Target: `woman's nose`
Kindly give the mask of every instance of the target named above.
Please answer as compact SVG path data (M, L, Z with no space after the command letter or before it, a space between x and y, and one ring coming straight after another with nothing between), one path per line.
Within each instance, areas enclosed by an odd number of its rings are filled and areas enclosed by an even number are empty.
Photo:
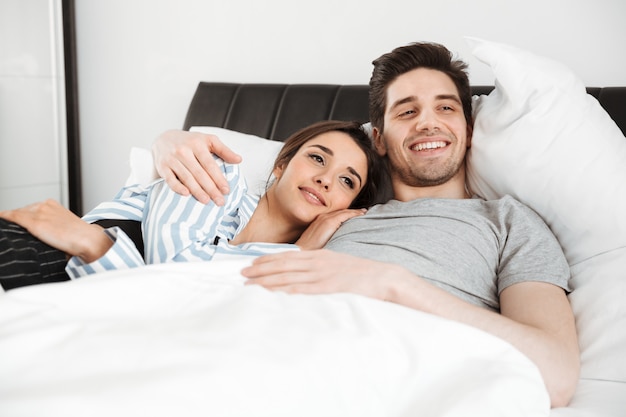
M316 176L315 182L320 185L327 189L329 188L330 182L327 178L326 176L318 176L317 178Z

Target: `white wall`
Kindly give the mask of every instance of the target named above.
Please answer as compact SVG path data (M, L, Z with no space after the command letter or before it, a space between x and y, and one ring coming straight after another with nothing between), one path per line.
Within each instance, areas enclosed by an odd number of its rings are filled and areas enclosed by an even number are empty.
M104 1L76 0L77 40L84 207L87 211L100 201L112 198L128 174L127 157L131 146L149 147L156 136L165 129L181 127L197 81L343 83L363 84L368 82L373 59L397 46L419 40L442 42L469 62L472 84L489 84L493 79L487 68L472 58L462 37L468 35L512 44L561 61L575 70L586 84L596 86L626 85L626 55L623 51L626 38L626 3L622 0L529 0L521 1L489 0L451 0L443 2L408 0L328 0L304 1L282 0L110 0Z
M0 0L0 210L19 207L48 198L53 198L68 205L64 82L60 0Z

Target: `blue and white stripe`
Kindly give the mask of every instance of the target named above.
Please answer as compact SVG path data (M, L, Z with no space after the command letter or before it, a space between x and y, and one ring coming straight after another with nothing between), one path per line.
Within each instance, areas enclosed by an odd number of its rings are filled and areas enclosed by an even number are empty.
M118 269L126 269L154 263L210 261L217 252L224 255L245 255L256 256L288 250L297 250L297 246L292 244L250 243L234 246L227 244L247 223L258 204L259 197L248 194L248 189L237 165L227 164L217 157L216 161L223 170L231 191L226 197L226 202L222 207L211 203L204 205L191 196L182 196L171 190L162 179L147 186L133 185L123 188L113 201L102 203L82 218L90 223L102 219L124 219L141 221L145 250L145 261L141 256L131 239L120 229L116 227L105 231L114 243L110 250L101 258L87 265L78 257L71 258L66 269L69 276L75 278L99 272ZM220 238L218 244L214 244L216 236Z

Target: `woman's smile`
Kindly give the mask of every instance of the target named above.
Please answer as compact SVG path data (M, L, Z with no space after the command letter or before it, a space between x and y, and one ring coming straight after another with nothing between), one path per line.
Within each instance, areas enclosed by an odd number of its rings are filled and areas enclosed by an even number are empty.
M318 192L312 188L308 187L299 187L299 189L303 195L306 200L315 205L319 205L326 206L325 198Z

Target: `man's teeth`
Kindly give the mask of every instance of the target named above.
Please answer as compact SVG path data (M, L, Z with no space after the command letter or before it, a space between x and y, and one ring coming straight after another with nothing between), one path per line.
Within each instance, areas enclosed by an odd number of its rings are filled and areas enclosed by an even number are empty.
M428 142L416 144L416 145L412 147L412 149L418 151L427 150L431 149L442 148L446 146L446 143L442 141L437 141L435 142Z

